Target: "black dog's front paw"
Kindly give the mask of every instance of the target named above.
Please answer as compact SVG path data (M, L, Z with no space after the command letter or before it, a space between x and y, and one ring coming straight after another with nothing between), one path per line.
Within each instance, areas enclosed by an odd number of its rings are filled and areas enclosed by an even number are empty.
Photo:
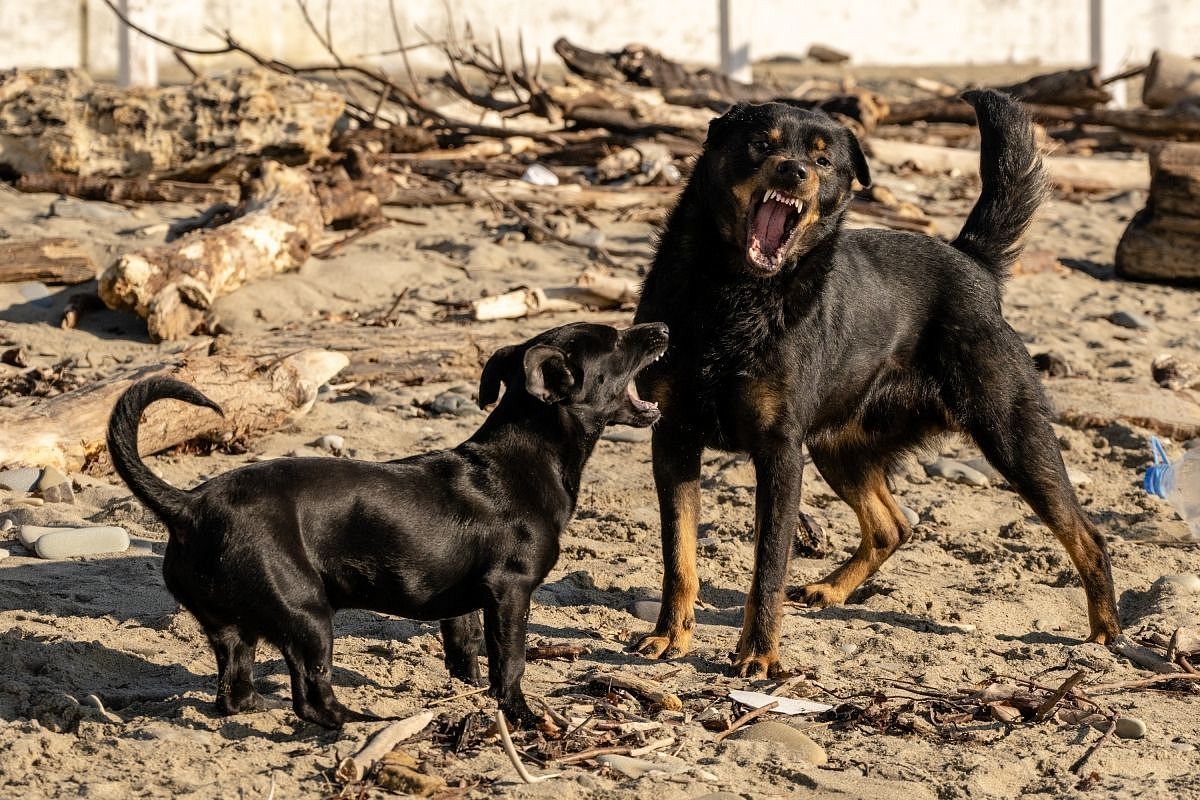
M499 706L510 728L515 729L534 729L542 720L542 716L533 712L522 694L499 702Z
M481 674L477 658L472 655L469 659L463 662L458 662L448 665L450 676L473 686L482 686L486 684Z

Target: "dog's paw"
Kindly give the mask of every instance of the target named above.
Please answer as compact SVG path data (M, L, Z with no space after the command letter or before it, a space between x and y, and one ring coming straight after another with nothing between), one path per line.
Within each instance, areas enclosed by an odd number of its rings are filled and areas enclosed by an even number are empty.
M1112 627L1093 628L1087 640L1088 642L1092 642L1111 647L1117 638L1121 635L1119 627L1111 626Z
M663 658L670 659L682 657L690 651L691 632L683 629L675 631L670 631L663 633L657 631L642 636L631 645L631 650L653 659Z
M788 589L787 593L788 599L813 608L823 608L843 603L846 595L827 583L814 583Z
M749 679L766 678L775 678L781 674L782 670L777 653L761 654L739 654L733 656L733 662L728 671L731 676Z

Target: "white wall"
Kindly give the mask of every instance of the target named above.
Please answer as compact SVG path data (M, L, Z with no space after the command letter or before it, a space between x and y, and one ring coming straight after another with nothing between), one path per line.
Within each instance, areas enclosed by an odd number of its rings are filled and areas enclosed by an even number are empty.
M1047 64L1082 63L1089 61L1088 0L840 0L818 3L799 0L731 0L742 30L750 30L753 57L803 53L815 41L851 52L857 64L988 63L1037 60ZM419 40L418 27L437 37L446 33L448 7L458 26L470 21L478 37L492 38L498 29L514 49L518 30L522 31L530 58L540 48L545 59L555 60L550 45L560 34L585 47L615 49L629 42L647 42L674 58L695 63L717 62L717 0L592 0L394 0L404 37L410 44ZM115 18L101 0L0 0L0 66L78 66L81 62L81 20L86 6L89 66L97 75L112 75L116 70ZM202 47L220 43L205 28L230 29L237 38L267 55L295 63L326 61L323 51L303 23L294 0L154 0L159 17L157 30L167 37ZM1143 61L1156 46L1194 55L1200 48L1200 3L1196 0L1106 0L1106 45L1125 62ZM332 2L332 27L338 49L349 59L395 47L387 0L307 0L318 25L324 26L326 2ZM437 54L422 50L412 56L420 66L438 67ZM210 68L245 62L235 57L196 61ZM169 71L175 66L170 52L161 47L160 64ZM394 56L373 59L392 68L399 64Z

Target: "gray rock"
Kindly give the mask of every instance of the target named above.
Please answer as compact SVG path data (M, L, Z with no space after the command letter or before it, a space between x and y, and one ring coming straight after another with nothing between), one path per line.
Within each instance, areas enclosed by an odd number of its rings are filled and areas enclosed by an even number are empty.
M596 758L597 762L613 769L630 778L638 778L653 772L663 772L674 774L682 771L686 771L687 767L680 768L633 757L614 754L601 755Z
M341 453L345 448L345 441L343 436L331 434L327 434L320 437L310 444L311 446L334 453Z
M1083 486L1091 484L1091 477L1086 472L1068 467L1067 471L1068 479L1073 486Z
M823 748L800 731L788 725L779 722L764 720L752 724L732 734L731 738L739 740L768 742L780 745L809 763L818 766L827 763L828 757Z
M650 441L652 433L650 428L639 428L618 427L606 429L601 438L608 441L624 443L641 443Z
M662 604L658 601L646 600L640 600L632 603L626 608L627 612L641 620L652 623L657 623Z
M921 520L920 516L913 510L907 506L901 505L900 508L910 527L915 527L919 525Z
M1113 324L1127 329L1146 330L1150 329L1153 325L1149 318L1141 313L1118 310L1108 315L1107 320Z
M44 559L61 559L108 553L124 552L129 547L130 541L127 533L124 529L113 526L100 527L72 528L56 528L42 529L32 536L32 545L38 556ZM21 540L26 540L26 529L35 526L22 526Z
M1200 593L1200 575L1183 573L1175 575L1164 575L1154 583L1164 586L1173 586L1178 591L1183 594L1195 594Z
M23 493L31 491L38 481L41 475L41 470L34 468L22 468L0 471L0 488L5 488L14 492Z
M73 504L75 499L71 479L55 467L45 467L35 489L46 502L57 503L66 503Z
M986 475L968 465L953 459L945 458L940 458L924 466L926 474L932 477L938 477L978 487L990 487L990 481Z
M1116 722L1115 732L1118 737L1126 739L1140 739L1144 737L1147 731L1147 727L1144 721L1135 717L1119 717Z
M961 462L967 466L986 476L991 483L996 483L1003 480L1003 476L984 457L973 457L975 458L965 459Z
M429 406L429 410L440 415L449 415L466 416L478 413L479 410L469 397L455 391L447 391L436 396Z
M1170 743L1170 747L1175 750L1181 752L1191 752L1196 750L1195 746L1188 742L1176 740Z

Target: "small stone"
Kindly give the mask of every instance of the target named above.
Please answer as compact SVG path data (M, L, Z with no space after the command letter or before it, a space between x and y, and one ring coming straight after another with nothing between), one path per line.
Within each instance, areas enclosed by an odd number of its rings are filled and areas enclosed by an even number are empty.
M1107 320L1114 325L1128 329L1147 330L1152 327L1152 323L1148 317L1139 313L1126 311L1122 310L1118 310L1108 315Z
M901 505L900 507L901 511L908 523L910 527L915 527L919 525L921 521L920 516L913 510L907 506Z
M45 468L35 488L40 495L45 501L53 503L74 503L74 493L70 479L58 469L52 466Z
M1118 737L1126 739L1140 739L1144 737L1147 731L1147 727L1144 721L1135 717L1119 717L1116 722L1115 732Z
M1003 477L999 471L994 467L984 457L974 457L976 458L965 459L960 462L986 476L991 483L997 483L1002 481Z
M1183 573L1185 574L1167 575L1162 576L1155 584L1174 586L1181 594L1196 594L1200 593L1200 575Z
M696 541L697 548L705 550L718 548L721 540L717 537L710 536L699 539Z
M627 612L641 620L652 623L657 623L662 604L658 601L644 600L640 600L632 603L626 608Z
M788 725L769 720L754 723L734 733L731 737L738 740L770 742L781 745L809 763L818 766L827 763L828 757L823 748L800 731Z
M614 754L596 756L596 761L630 778L638 778L653 772L664 772L673 773L681 770L666 765L633 757Z
M990 481L986 475L963 463L950 458L940 458L931 463L924 465L926 474L932 477L938 477L978 487L990 487Z
M422 797L432 796L446 787L446 782L441 777L417 771L417 761L407 752L394 750L382 757L376 776L376 783L381 787L395 792Z
M1071 468L1067 468L1068 479L1073 486L1084 486L1091 483L1091 477L1085 472Z
M339 435L330 434L322 436L310 444L312 446L336 454L341 453L345 448L345 438Z
M639 428L617 427L616 428L606 429L601 438L608 441L623 443L641 443L650 441L652 434L651 428Z
M41 476L41 470L34 468L23 468L0 471L0 488L4 488L14 492L23 493L31 491Z
M123 552L128 549L130 542L128 534L123 528L112 526L100 527L46 528L25 525L19 535L23 543L35 550L39 557L54 560L108 553Z
M429 405L429 410L440 415L450 415L465 416L479 412L476 406L468 397L453 391L448 391L437 395Z
M1192 752L1196 750L1195 746L1190 743L1183 741L1177 741L1179 740L1170 742L1170 747L1175 750L1181 752Z
M1036 368L1040 372L1045 373L1051 377L1070 377L1073 373L1073 369L1064 357L1054 352L1037 353L1032 357Z

